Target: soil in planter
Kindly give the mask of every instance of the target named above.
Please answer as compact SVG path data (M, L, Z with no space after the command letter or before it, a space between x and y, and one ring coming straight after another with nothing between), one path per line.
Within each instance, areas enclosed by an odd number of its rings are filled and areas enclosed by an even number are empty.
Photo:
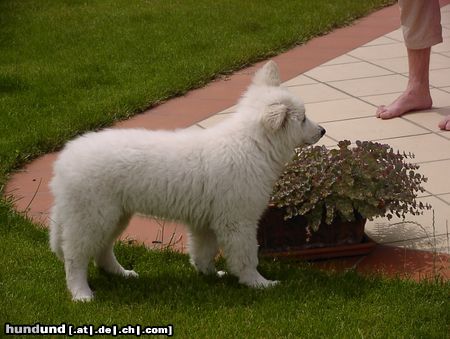
M364 235L364 227L366 220L359 215L356 215L356 220L352 222L336 220L330 225L323 223L320 226L318 231L308 234L306 217L298 216L284 221L284 214L283 210L275 207L269 207L265 212L259 223L258 236L258 241L262 252L284 251L331 247L355 244L359 244L363 241Z

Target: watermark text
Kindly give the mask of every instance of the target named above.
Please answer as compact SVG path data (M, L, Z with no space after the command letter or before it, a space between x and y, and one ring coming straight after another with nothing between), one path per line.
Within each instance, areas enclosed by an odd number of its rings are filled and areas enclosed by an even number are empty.
M48 325L37 323L33 325L23 325L6 323L4 326L4 335L58 335L75 336L82 335L86 336L107 335L115 336L126 335L133 335L138 337L143 335L147 336L151 335L174 336L173 325L159 326L125 325L127 326L111 325L104 325L96 326L88 324L79 326L63 323L56 325Z

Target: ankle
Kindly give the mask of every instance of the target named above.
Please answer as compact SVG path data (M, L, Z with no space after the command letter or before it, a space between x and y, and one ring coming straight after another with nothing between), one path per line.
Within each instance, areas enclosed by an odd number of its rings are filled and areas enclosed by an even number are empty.
M431 97L429 85L421 82L414 82L410 81L407 86L406 91L405 89L405 94L413 96L418 95L422 96Z

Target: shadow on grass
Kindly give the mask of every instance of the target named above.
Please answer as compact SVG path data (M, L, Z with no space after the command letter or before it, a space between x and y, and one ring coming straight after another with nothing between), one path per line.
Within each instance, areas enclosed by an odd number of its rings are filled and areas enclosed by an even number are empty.
M381 280L375 277L367 278L359 275L355 272L335 273L323 272L316 269L312 269L308 263L295 261L275 261L263 260L260 265L259 270L268 279L281 281L279 285L268 289L253 289L239 284L237 278L228 274L221 278L213 275L207 276L197 273L193 267L189 264L187 255L166 251L161 252L149 251L142 247L127 247L119 244L116 251L119 261L128 269L133 268L140 274L139 278L126 278L110 274L91 266L89 273L89 284L95 292L95 297L98 302L113 301L120 304L149 304L154 307L170 305L175 308L184 307L188 305L203 305L216 304L220 298L222 306L253 306L273 300L284 300L288 297L299 301L309 298L326 298L330 295L343 300L357 300L380 286ZM217 262L218 269L227 269L222 257Z

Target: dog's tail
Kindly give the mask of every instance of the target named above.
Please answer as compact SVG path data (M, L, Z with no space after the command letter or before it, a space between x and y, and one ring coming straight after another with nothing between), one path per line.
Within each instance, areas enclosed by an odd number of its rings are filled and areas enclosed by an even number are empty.
M58 207L54 206L52 208L50 220L50 229L49 236L50 246L51 250L55 253L58 258L63 261L64 254L63 256L61 233L62 233L62 226L60 218L58 217L57 208Z

